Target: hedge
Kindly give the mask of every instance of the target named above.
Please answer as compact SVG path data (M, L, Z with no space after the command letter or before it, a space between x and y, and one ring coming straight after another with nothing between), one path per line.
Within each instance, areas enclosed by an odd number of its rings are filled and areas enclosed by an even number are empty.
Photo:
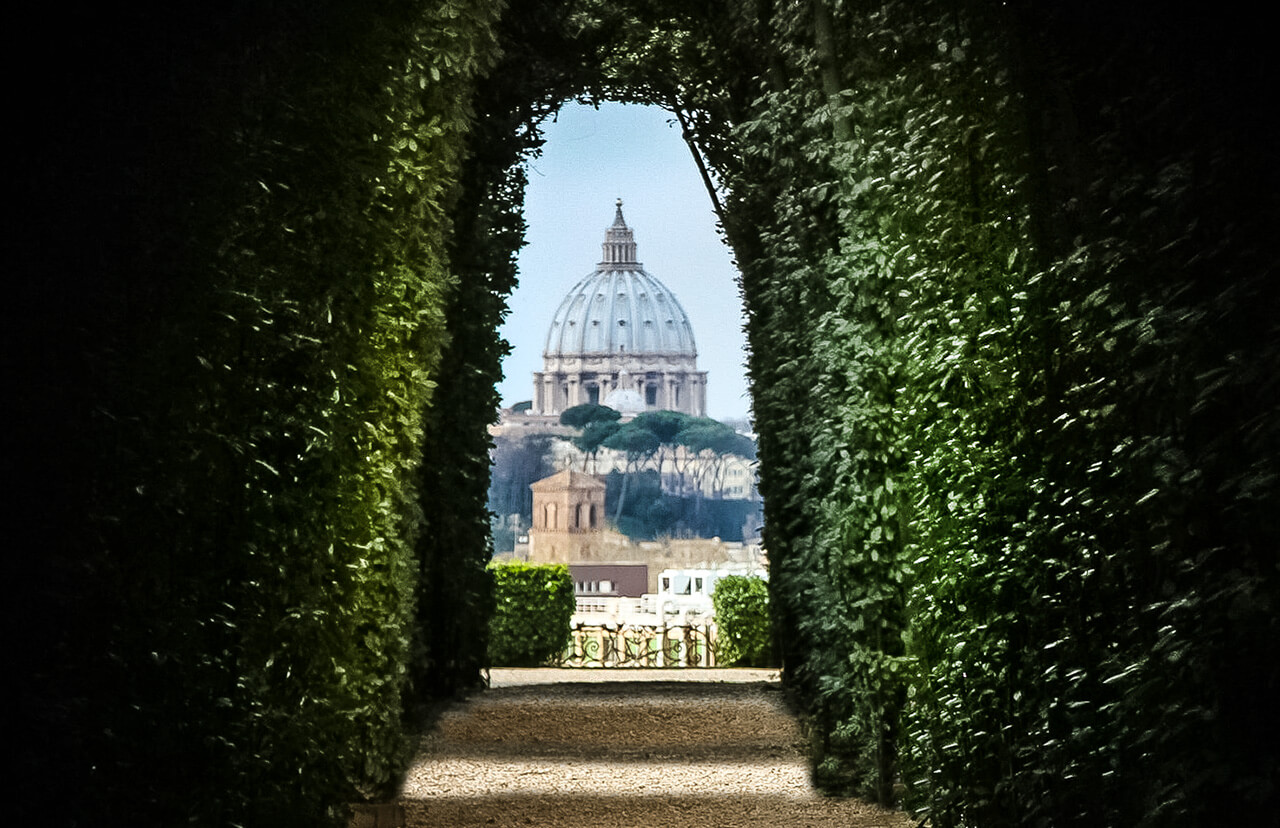
M68 447L32 460L42 468L67 454L65 498L41 491L32 515L60 510L15 553L40 591L18 602L25 629L42 627L22 705L34 711L32 772L33 817L56 801L64 824L318 825L341 820L343 802L390 796L409 756L404 711L422 689L409 684L420 568L415 547L423 519L418 476L431 404L457 279L449 264L451 220L471 127L474 80L496 62L496 3L463 1L359 4L330 0L311 4L268 2L85 11L36 28L60 33L41 55L65 55L32 87L33 111L55 127L31 153L28 196L46 224L30 234L42 252L25 257L24 354L33 355L31 397L62 402L20 412L33 443ZM435 626L433 658L444 662L451 631Z
M712 596L717 634L717 663L726 666L764 667L772 664L772 633L769 615L767 583L762 579L754 576L729 575L717 581Z
M571 631L570 624L576 605L574 586L568 566L561 564L532 564L512 562L491 564L490 569L494 580L495 608L489 623L488 662L494 666L521 667L541 666L554 661L564 654L569 643Z
M1265 696L1280 684L1274 614L1280 583L1273 561L1280 399L1274 250L1276 153L1256 127L1259 94L1275 81L1259 62L1261 21L1207 11L1133 9L1093 3L879 2L716 5L715 9L643 3L590 4L600 31L617 33L603 54L609 88L671 108L707 172L713 202L742 272L774 619L786 678L820 732L819 777L825 784L908 805L935 825L1198 825L1213 821L1265 822L1275 810L1273 741L1280 721Z

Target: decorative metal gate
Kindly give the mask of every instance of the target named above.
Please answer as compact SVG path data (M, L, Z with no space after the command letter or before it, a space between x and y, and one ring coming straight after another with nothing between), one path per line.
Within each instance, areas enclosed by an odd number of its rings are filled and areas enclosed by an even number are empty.
M709 623L704 625L574 624L570 644L557 666L569 667L620 668L659 667L714 667L715 624Z

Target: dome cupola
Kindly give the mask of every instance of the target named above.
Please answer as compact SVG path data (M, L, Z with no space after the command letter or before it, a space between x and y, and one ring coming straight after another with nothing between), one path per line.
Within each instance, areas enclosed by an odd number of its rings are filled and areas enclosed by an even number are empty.
M622 202L620 198L616 203L616 210L614 223L606 232L605 240L602 245L602 260L596 269L599 269L609 265L632 266L638 269L640 265L636 258L637 250L633 232L626 224L622 212Z

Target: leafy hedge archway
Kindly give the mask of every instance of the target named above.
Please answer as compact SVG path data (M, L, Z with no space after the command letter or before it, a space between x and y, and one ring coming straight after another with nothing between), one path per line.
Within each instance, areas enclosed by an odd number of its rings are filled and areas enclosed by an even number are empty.
M73 821L318 824L334 802L390 790L404 758L403 725L420 702L476 684L487 604L486 433L503 346L496 338L522 234L520 160L537 146L536 122L577 95L667 105L684 125L743 275L776 630L789 684L816 722L822 780L888 801L900 793L936 825L1253 823L1274 810L1276 631L1277 344L1274 241L1276 165L1258 93L1273 81L1238 20L1165 8L1146 16L1095 3L648 1L326 3L227 3L214 10L94 10L39 30L26 57L73 54L99 68L88 77L65 62L20 91L34 124L19 187L29 211L5 347L17 394L6 456L25 460L10 582L38 586L13 604L31 743L48 745L28 767L37 801L64 800Z

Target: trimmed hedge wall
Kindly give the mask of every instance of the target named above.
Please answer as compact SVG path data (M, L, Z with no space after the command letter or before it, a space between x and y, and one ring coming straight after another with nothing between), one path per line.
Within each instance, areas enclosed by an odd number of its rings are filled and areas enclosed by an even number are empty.
M765 667L771 665L772 635L769 615L767 583L759 577L731 575L717 581L712 596L717 632L717 663L723 666Z
M61 510L18 540L19 578L39 590L19 599L20 633L33 633L21 705L32 712L31 808L17 823L39 822L55 802L64 825L318 825L342 819L341 802L389 796L407 759L404 711L422 691L447 692L461 679L421 670L417 688L408 681L422 584L416 543L424 523L418 469L427 444L437 467L458 466L473 451L428 418L458 281L450 265L452 219L468 147L475 82L498 59L494 23L502 5L474 0L321 3L257 2L86 10L32 29L59 33L32 66L62 54L26 93L50 131L31 152L22 184L40 224L30 232L16 325L30 402L17 413L33 447L67 445L30 458L62 491L36 488L33 516ZM426 633L434 663L458 661L447 649L466 642L437 620ZM449 536L448 520L461 510L432 514L431 532Z
M576 606L574 586L568 566L561 564L532 564L514 562L491 564L490 569L494 580L495 608L489 623L488 663L494 666L525 667L540 666L556 660L566 651L571 635L570 622Z
M890 802L899 790L934 826L1263 824L1277 811L1274 750L1280 717L1267 699L1280 685L1276 501L1280 492L1280 337L1275 252L1277 152L1261 127L1259 100L1276 78L1262 61L1264 24L1233 13L1092 3L898 0L816 3L591 3L596 26L616 39L601 52L609 89L672 108L717 188L712 195L743 275L773 613L787 678L822 733L819 779Z

